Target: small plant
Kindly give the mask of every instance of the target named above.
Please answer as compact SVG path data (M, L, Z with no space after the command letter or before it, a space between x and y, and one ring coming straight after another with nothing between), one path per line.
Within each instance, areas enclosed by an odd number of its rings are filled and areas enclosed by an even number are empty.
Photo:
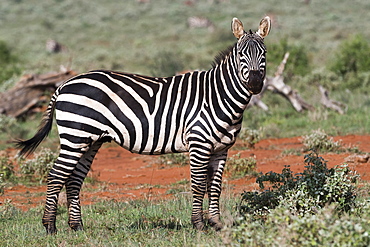
M370 54L370 45L368 41L364 36L360 35L356 35L342 42L337 51L335 55L334 61L330 68L330 70L342 76L344 76L349 73L368 72L370 65L370 57L363 54Z
M246 128L242 128L240 135L239 133L239 138L247 143L249 149L250 148L254 148L255 144L256 144L260 141L261 137L260 131L253 129Z
M0 41L0 67L2 68L0 71L0 84L9 79L14 75L20 74L21 70L17 64L19 60L13 53L10 48L4 41Z
M1 172L0 174L0 195L4 194L4 189L6 184L3 178L4 176Z
M323 152L333 152L340 151L342 150L342 146L340 141L335 142L332 137L330 137L323 131L319 129L317 130L313 130L310 135L303 136L303 143L307 150L314 149L312 150Z
M240 153L238 153L228 158L227 163L225 169L225 173L230 175L229 176L232 178L238 178L243 177L247 175L255 175L256 173L256 166L257 162L255 158L253 157L244 158L240 158Z
M258 192L244 192L242 195L242 203L240 208L241 214L250 214L266 216L271 210L279 206L284 208L288 208L293 214L303 215L309 213L315 213L319 209L331 204L335 204L337 211L348 211L355 206L355 200L356 196L354 184L358 178L358 175L349 169L348 166L341 166L329 169L326 164L323 158L318 156L316 152L312 152L305 156L305 170L301 173L293 174L289 166L285 166L281 173L269 172L257 178L257 182L261 189L265 189L266 184L269 188L260 193Z
M0 115L0 131L4 132L8 132L8 134L10 130L10 133L12 129L16 126L17 126L17 120L15 118L4 115Z
M46 181L47 180L47 176L54 163L55 159L57 158L57 154L56 154L49 149L47 148L43 148L37 153L36 153L34 158L29 160L21 161L20 169L20 173L24 175L29 179L33 181L38 181L41 183Z
M187 155L182 153L173 153L169 154L162 155L159 157L160 161L158 161L162 164L169 165L175 165L184 166L188 164L189 164L189 159Z
M14 171L14 167L13 163L9 158L8 156L3 156L1 157L0 158L0 194L2 194L4 193L4 189L7 183L7 181L13 177L15 172Z
M0 158L0 174L4 175L3 176L3 179L6 180L10 178L14 175L14 165L12 160L10 160L8 156L3 156L1 157Z

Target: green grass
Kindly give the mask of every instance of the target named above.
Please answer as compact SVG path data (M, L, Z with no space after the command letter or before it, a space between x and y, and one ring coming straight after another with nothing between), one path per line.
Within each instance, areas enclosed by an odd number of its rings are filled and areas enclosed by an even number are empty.
M201 232L196 231L192 226L190 222L191 202L191 196L187 195L179 195L172 200L162 201L134 201L127 203L108 201L101 202L91 206L83 206L84 224L85 230L82 232L73 232L68 228L66 208L61 209L57 219L57 226L59 230L57 236L47 236L41 222L41 217L42 213L40 208L32 209L26 212L20 212L9 205L7 212L0 210L0 225L2 230L0 234L2 241L1 246L117 246L194 246L198 244L205 246L222 246L222 241L220 235L212 230Z
M60 208L57 220L58 233L54 236L47 236L41 223L42 207L33 208L26 212L21 212L8 202L4 203L0 208L0 246L141 246L312 246L314 242L322 246L367 246L370 242L369 232L370 212L368 201L368 184L364 188L360 192L359 207L351 212L344 214L336 214L331 207L320 210L314 215L309 214L302 216L292 214L285 208L279 208L270 212L263 221L252 219L247 217L240 221L241 218L237 216L236 209L239 202L237 197L222 196L221 205L223 219L226 223L226 227L219 233L211 229L200 232L194 230L190 222L191 202L191 196L186 194L178 195L171 200L159 201L153 201L139 200L126 203L111 201L103 201L96 204L82 207L85 231L75 232L70 230L67 223L67 211L65 207ZM232 227L233 221L238 223Z

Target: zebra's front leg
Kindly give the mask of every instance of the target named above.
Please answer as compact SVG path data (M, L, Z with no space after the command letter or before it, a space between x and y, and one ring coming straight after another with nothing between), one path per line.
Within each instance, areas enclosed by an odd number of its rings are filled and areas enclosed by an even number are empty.
M81 158L78 163L73 173L67 181L66 186L67 197L68 209L69 218L68 223L71 228L76 231L83 230L83 225L81 213L80 200L80 193L82 185L86 176L90 169L92 163L97 152L101 146L103 142L95 142L90 148Z
M191 222L196 229L201 230L204 228L203 215L203 202L206 191L207 181L207 168L209 163L210 157L210 150L204 147L200 149L198 145L198 148L190 149L190 160L191 182L191 187L193 198Z
M221 230L223 226L220 220L219 200L220 198L222 187L222 177L224 168L226 161L227 155L227 151L219 154L214 154L211 158L208 168L207 185L207 189L209 201L209 217L208 221L211 226L216 230Z

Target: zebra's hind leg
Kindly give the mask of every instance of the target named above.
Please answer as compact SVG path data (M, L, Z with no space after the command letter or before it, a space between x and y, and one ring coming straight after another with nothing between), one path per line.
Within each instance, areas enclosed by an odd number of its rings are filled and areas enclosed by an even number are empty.
M56 214L59 194L64 185L75 169L78 162L84 153L84 149L79 146L74 148L70 147L66 148L65 145L61 145L61 149L60 153L51 170L48 175L47 190L47 195L43 218L42 217L42 222L48 234L54 234L58 231L55 224L56 220ZM87 143L84 147L88 147Z
M81 158L72 174L68 179L66 183L66 187L68 208L69 218L68 223L71 228L76 231L83 230L83 224L81 215L80 200L80 191L85 178L87 174L90 169L92 163L97 152L103 143L103 142L97 140L90 148Z
M207 189L209 201L209 217L208 221L211 226L216 230L221 230L223 226L220 220L219 200L222 188L222 177L225 164L227 156L227 152L219 154L214 154L211 158L208 168L207 185Z

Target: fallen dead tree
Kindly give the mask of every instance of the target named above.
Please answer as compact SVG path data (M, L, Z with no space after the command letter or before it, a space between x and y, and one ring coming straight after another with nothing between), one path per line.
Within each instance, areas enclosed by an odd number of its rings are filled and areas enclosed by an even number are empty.
M37 111L36 107L41 107L44 105L42 103L48 102L50 94L62 83L72 77L76 75L75 71L68 70L64 71L38 75L37 74L25 75L16 83L14 87L4 93L0 93L0 114L4 114L13 117L20 117L25 114L31 111ZM51 92L48 94L45 92Z
M289 85L285 84L283 74L287 61L289 57L289 53L286 53L282 61L278 67L273 77L266 77L262 91L259 95L254 95L251 100L249 106L257 106L266 111L270 108L261 100L267 90L277 93L281 95L289 101L293 107L297 112L301 112L305 110L315 110L315 107L305 101L296 90L292 89ZM334 101L329 99L327 91L319 84L319 90L322 96L321 101L322 105L328 108L335 110L341 114L345 113L342 108L344 106L340 102Z
M259 95L254 95L251 100L249 106L257 106L266 111L268 110L268 106L264 103L263 103L261 99L266 91L267 90L272 91L281 95L288 100L296 111L301 112L304 110L314 110L314 107L305 101L303 99L296 90L293 90L290 86L285 84L283 74L287 61L289 57L289 53L286 53L282 61L278 67L275 73L274 77L266 77L262 91Z
M342 109L346 107L345 106L343 103L336 101L332 100L329 98L329 94L328 92L323 86L319 85L319 90L321 94L321 104L327 108L332 109L336 111L341 114L344 114L345 111Z

